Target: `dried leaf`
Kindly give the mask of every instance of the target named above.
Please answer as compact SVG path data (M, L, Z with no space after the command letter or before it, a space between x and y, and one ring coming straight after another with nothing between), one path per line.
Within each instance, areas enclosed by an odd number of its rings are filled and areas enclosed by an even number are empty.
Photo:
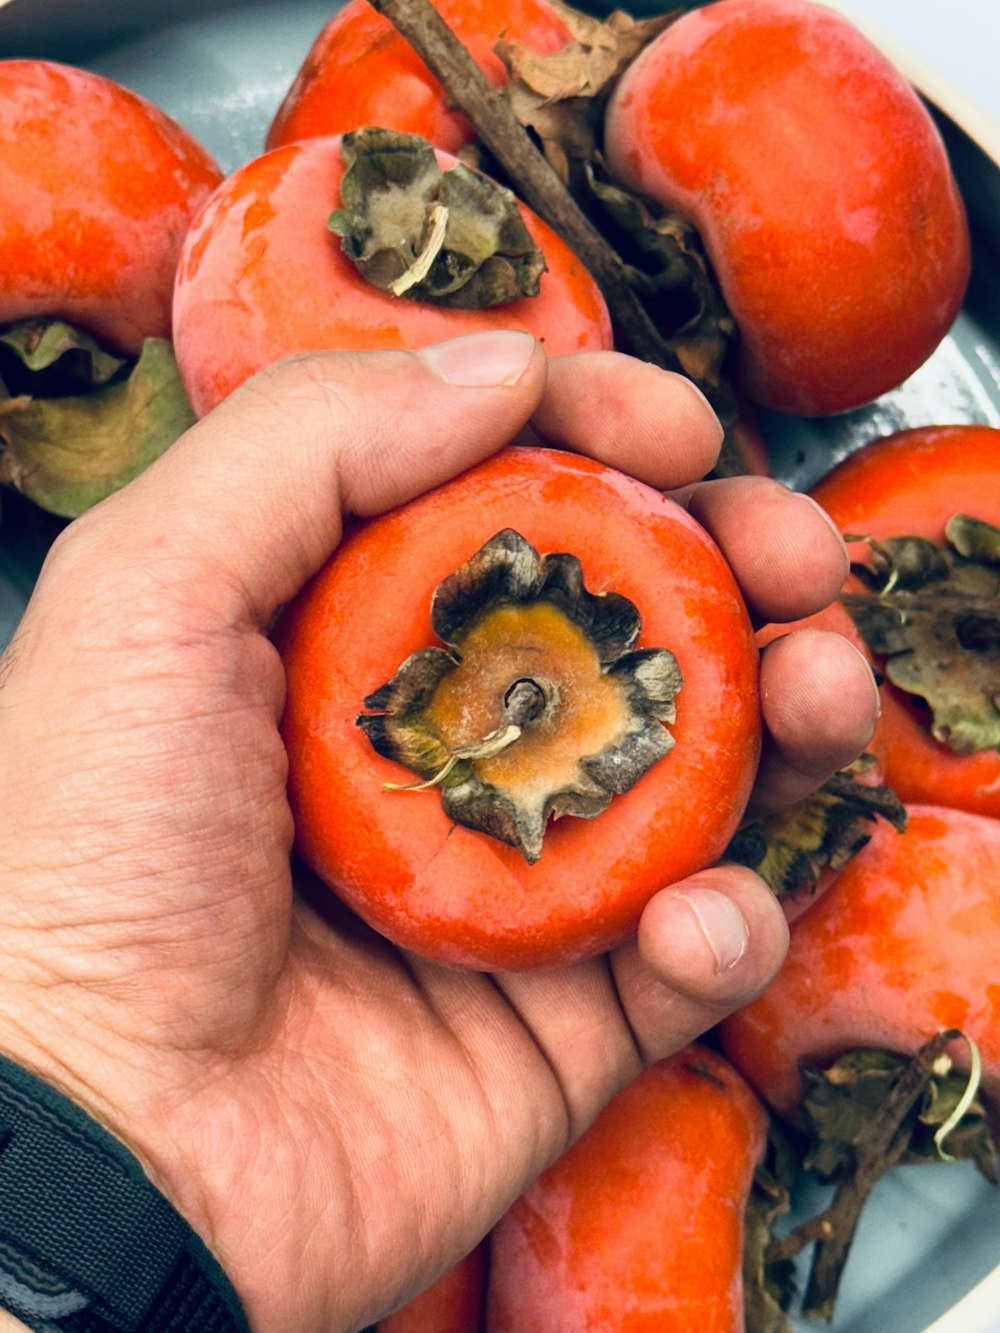
M727 857L756 871L779 898L801 891L815 888L824 869L839 872L870 839L872 823L881 816L901 832L906 827L906 810L890 788L858 781L865 768L864 762L835 775L813 794L789 808L745 826L737 832L726 851Z
M948 525L949 546L939 546L921 538L903 537L870 543L870 563L855 563L853 570L872 592L843 595L842 599L873 655L885 659L884 672L893 685L928 704L932 736L958 754L1000 748L1000 555L1000 528L965 516L955 516Z
M801 1162L786 1138L773 1120L769 1129L767 1152L763 1163L758 1167L744 1217L743 1283L745 1333L791 1333L786 1315L796 1294L796 1274L794 1261L790 1259L771 1260L767 1255L774 1241L775 1223L790 1211L791 1190L801 1173Z
M183 388L169 341L147 338L139 360L125 378L117 378L85 395L46 399L23 395L0 402L0 483L12 485L50 513L74 518L139 474L194 422L195 417Z

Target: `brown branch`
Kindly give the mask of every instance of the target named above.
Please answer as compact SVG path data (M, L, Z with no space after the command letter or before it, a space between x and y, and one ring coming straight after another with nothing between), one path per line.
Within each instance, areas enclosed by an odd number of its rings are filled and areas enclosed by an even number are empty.
M946 612L958 614L977 614L995 621L1000 615L996 598L986 597L945 590L938 591L923 589L917 591L889 589L881 592L863 593L841 593L839 599L846 609L868 609L877 607L907 615L922 614L935 615Z
M575 199L516 118L506 97L485 78L470 55L428 0L370 0L374 8L390 20L446 89L450 100L469 118L479 138L517 187L518 195L566 240L597 281L625 343L635 355L671 371L684 373L678 358L663 340L632 286L627 265L580 208Z
M766 1262L795 1256L810 1243L816 1242L802 1313L806 1319L831 1319L843 1272L862 1212L877 1182L907 1152L912 1132L912 1114L933 1075L935 1061L960 1034L952 1029L939 1033L918 1051L854 1143L854 1170L838 1184L832 1202L823 1212L769 1245L765 1254Z

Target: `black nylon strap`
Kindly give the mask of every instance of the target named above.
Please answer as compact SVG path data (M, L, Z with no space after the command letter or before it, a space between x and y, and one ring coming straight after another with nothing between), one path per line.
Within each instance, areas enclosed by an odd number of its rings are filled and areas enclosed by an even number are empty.
M135 1156L73 1102L30 1073L0 1056L0 1304L38 1333L248 1333L248 1324L225 1274L195 1232L149 1180Z

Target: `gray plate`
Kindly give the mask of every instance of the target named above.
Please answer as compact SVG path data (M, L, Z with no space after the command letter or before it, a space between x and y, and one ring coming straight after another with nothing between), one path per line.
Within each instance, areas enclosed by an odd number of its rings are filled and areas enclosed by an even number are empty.
M336 8L336 0L289 0L281 4L214 0L148 0L142 5L67 0L0 0L0 56L41 55L89 66L141 92L189 128L229 171L260 152L269 121L316 33ZM975 267L967 302L951 334L926 365L903 386L861 411L816 421L762 413L776 476L798 488L807 488L834 463L873 438L908 426L973 422L1000 425L1000 167L949 117L933 107L946 138L973 223ZM841 1333L921 1333L1000 1262L1000 1191L991 1189L966 1165L899 1168L881 1184L865 1215L850 1262L834 1328ZM18 621L47 548L61 524L11 495L5 495L0 535L0 645L6 641ZM974 1325L948 1322L949 1333L981 1333L988 1325L977 1318Z

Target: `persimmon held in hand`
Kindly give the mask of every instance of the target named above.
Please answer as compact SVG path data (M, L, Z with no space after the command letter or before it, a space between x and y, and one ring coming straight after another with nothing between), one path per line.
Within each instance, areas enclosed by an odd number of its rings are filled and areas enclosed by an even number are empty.
M940 135L916 93L886 57L840 14L814 0L721 0L684 14L646 47L623 75L607 108L604 143L610 168L625 182L685 216L698 228L739 331L738 372L749 395L772 408L810 416L858 407L897 385L922 364L947 332L961 305L969 273L969 240L964 209Z
M0 228L0 268L6 276L0 292L0 324L35 318L60 318L125 356L139 355L145 337L170 338L174 273L183 239L194 213L220 181L222 173L203 147L185 129L139 95L93 72L36 59L0 60L0 193L5 201Z
M486 1241L482 1241L427 1288L399 1309L379 1320L373 1333L484 1333L487 1284L488 1252Z
M174 320L175 349L184 382L196 412L201 416L258 370L286 355L324 349L353 350L416 348L489 327L521 328L533 334L551 354L611 347L612 338L608 311L594 279L561 238L523 206L513 204L546 266L538 282L538 292L484 308L446 306L380 289L359 272L328 224L332 213L345 214L343 140L336 137L310 139L270 151L237 170L219 187L192 226L178 267ZM407 279L431 253L418 238ZM435 157L443 173L457 166L455 159L441 152ZM428 232L435 233L435 201L428 205ZM454 264L442 257L441 269L462 267L464 256ZM465 181L486 180L468 171ZM350 231L353 222L338 223Z
M288 610L277 636L288 679L283 731L290 764L289 789L299 851L325 881L370 924L396 943L439 961L481 969L522 968L580 960L612 947L633 932L644 905L657 890L716 860L743 815L761 744L756 655L751 624L730 571L706 532L667 497L604 466L557 451L511 448L425 496L358 528Z

